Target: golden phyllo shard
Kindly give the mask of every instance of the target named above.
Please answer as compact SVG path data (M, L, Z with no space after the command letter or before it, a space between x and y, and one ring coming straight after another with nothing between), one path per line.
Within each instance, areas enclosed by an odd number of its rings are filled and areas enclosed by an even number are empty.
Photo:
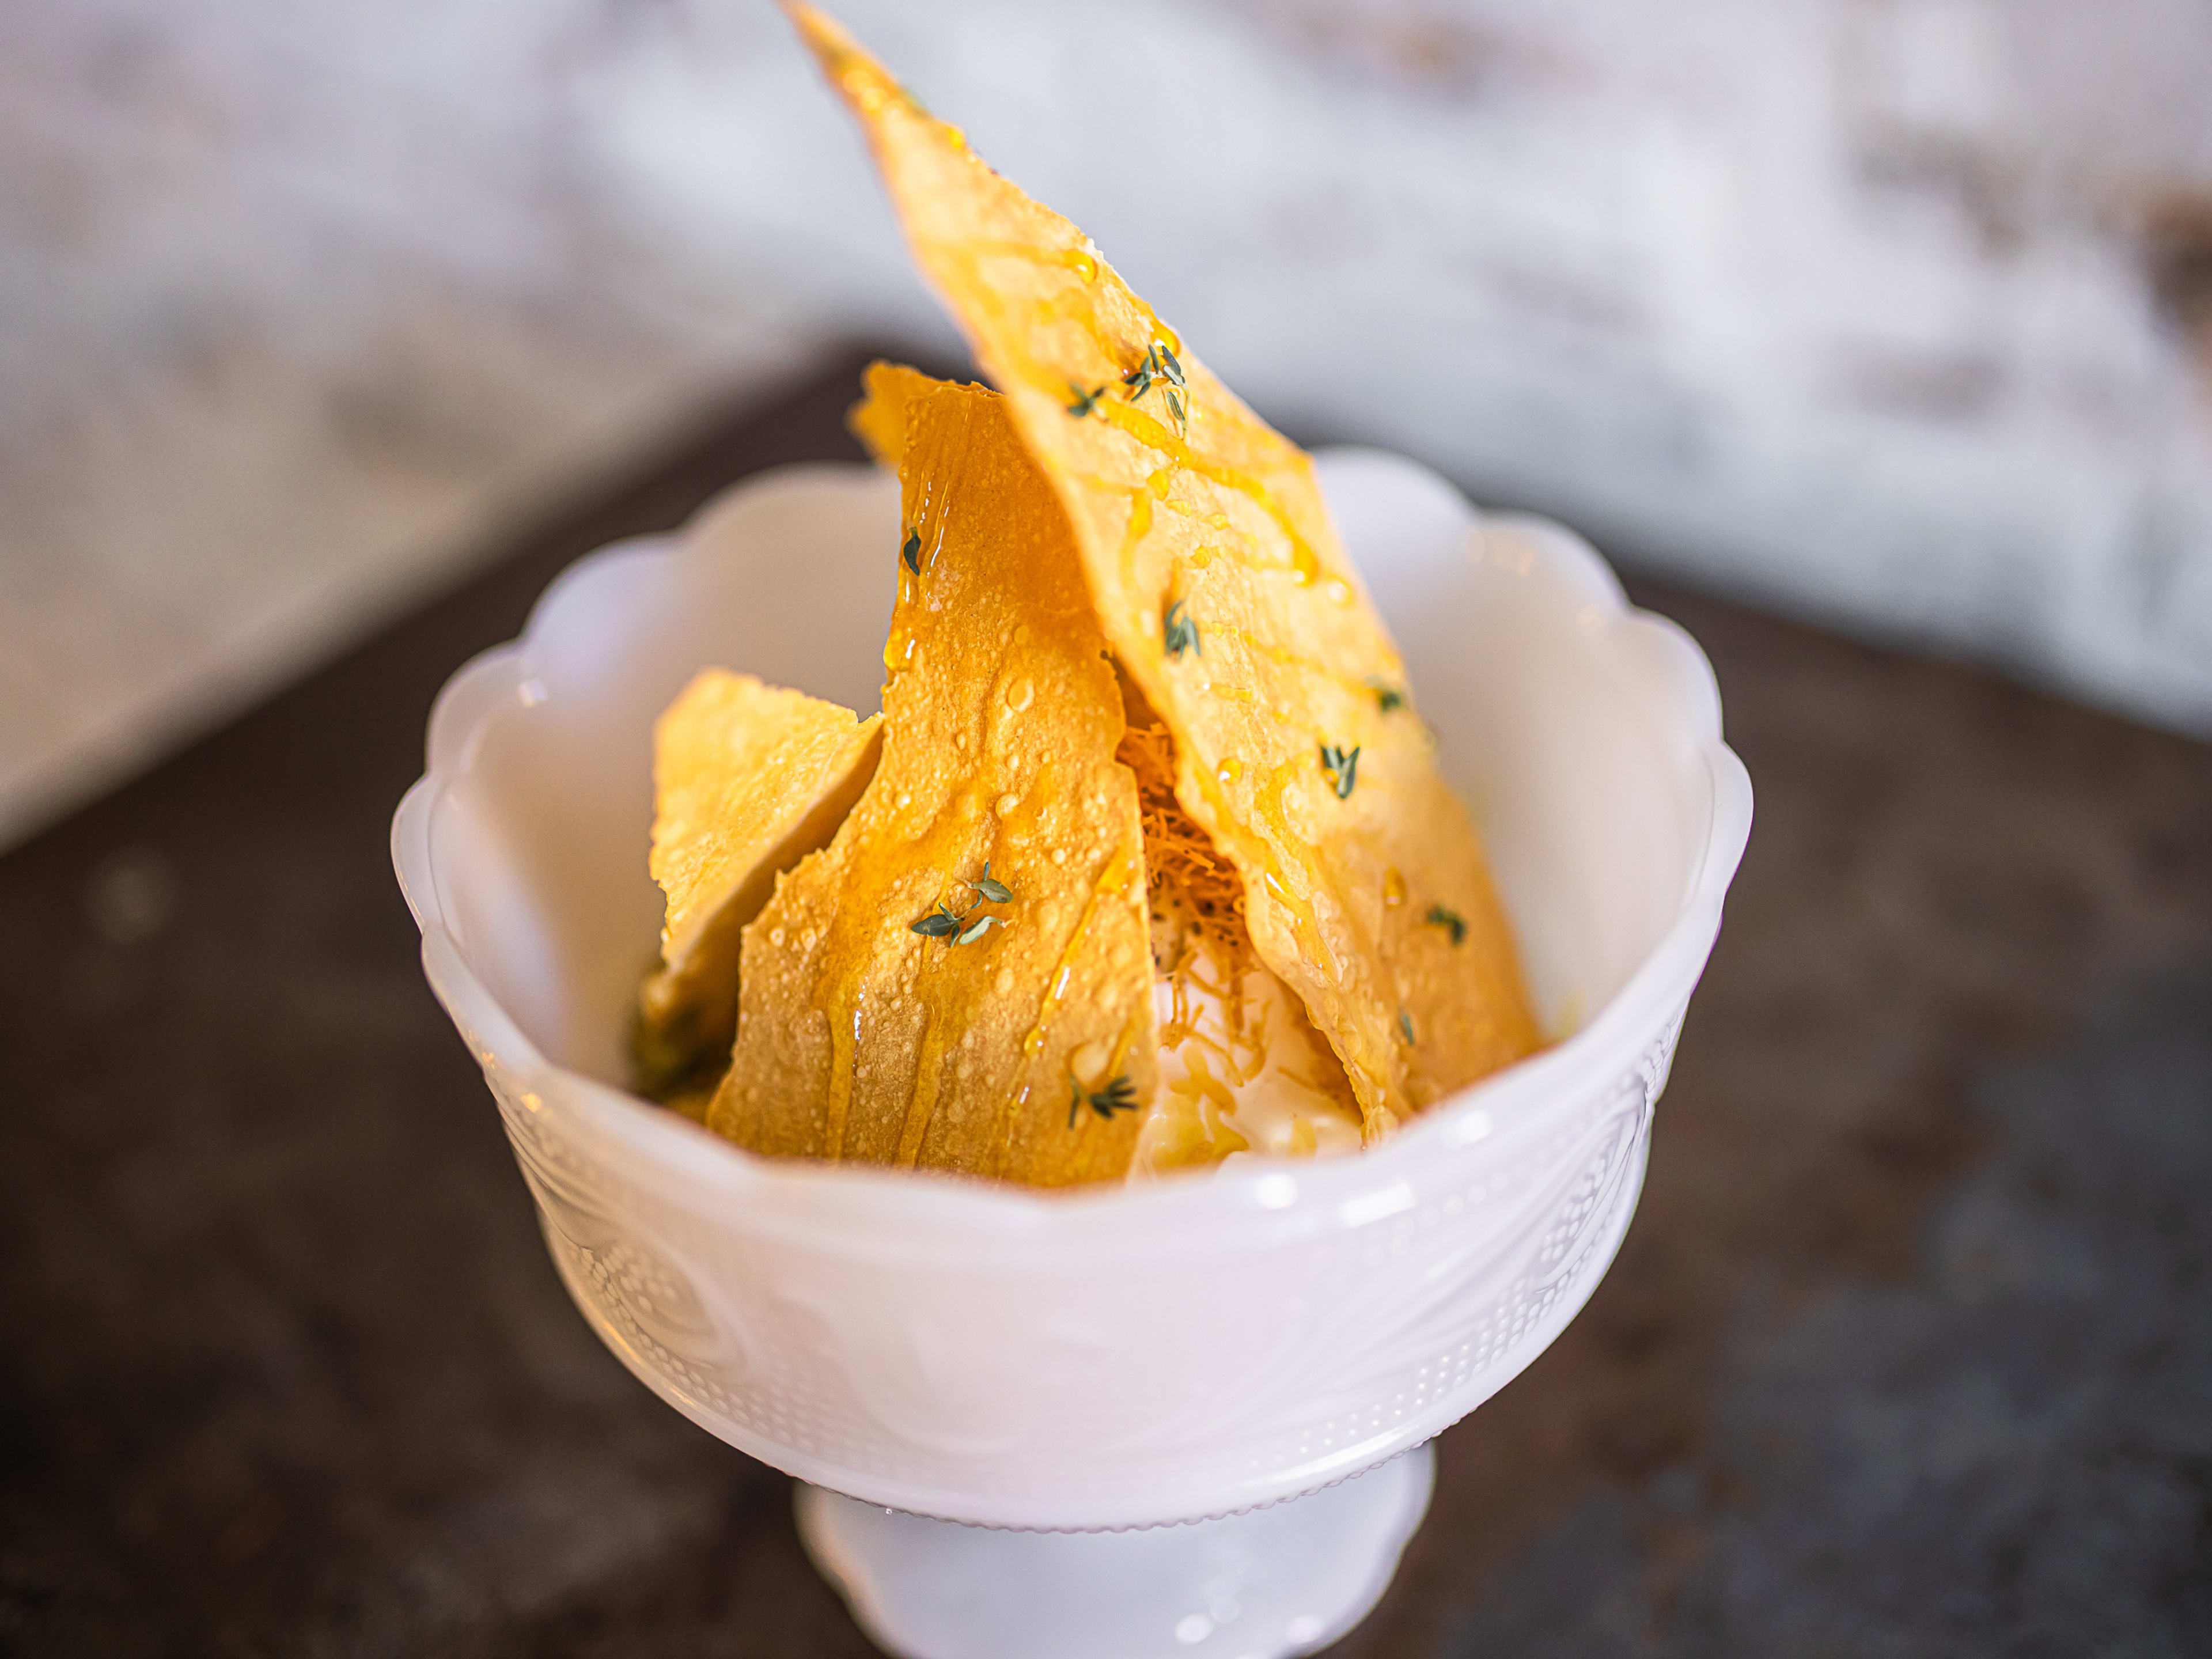
M666 897L660 967L641 988L640 1048L663 1057L653 1068L665 1083L707 1065L717 1073L728 1056L736 1028L741 931L768 900L775 876L830 841L872 774L879 750L880 720L738 673L714 668L698 674L659 719L654 728L655 811L648 867Z
M904 453L908 426L915 404L942 382L912 368L880 360L871 363L863 374L864 397L848 412L848 425L878 465L896 476Z
M1124 1176L1157 1072L1142 839L1134 778L1114 757L1124 729L1121 694L1060 501L1021 443L997 392L932 381L908 372L870 379L906 410L898 441L902 506L896 604L887 647L883 756L872 781L830 844L790 872L746 933L738 1036L730 1072L711 1106L709 1127L763 1153L947 1170L1048 1187ZM887 432L882 402L858 423Z
M1080 231L991 170L822 13L793 3L786 6L836 88L860 118L918 259L951 309L1067 517L1106 642L1173 737L1178 798L1243 878L1250 939L1260 958L1293 990L1346 1067L1371 1139L1431 1101L1530 1052L1538 1042L1515 954L1472 822L1440 775L1391 639L1340 545L1306 455L1250 413L1111 269Z

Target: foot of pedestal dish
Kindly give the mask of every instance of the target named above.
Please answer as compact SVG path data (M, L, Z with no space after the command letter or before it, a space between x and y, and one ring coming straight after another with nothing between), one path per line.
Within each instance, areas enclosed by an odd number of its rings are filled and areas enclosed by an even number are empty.
M904 1659L1181 1659L1184 1656L1273 1659L1313 1652L1351 1630L1377 1601L1430 1501L1434 1455L1425 1444L1357 1479L1290 1503L1226 1519L1124 1533L1066 1534L995 1531L897 1512L806 1485L796 1495L799 1529L810 1555L877 1644Z

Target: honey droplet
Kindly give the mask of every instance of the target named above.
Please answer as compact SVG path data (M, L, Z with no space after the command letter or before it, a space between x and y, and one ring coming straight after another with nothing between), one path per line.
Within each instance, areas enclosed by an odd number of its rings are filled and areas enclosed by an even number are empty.
M1385 904L1394 908L1404 904L1407 895L1406 884L1400 871L1394 866L1386 871L1383 891Z
M1331 601L1340 605L1349 603L1352 596L1350 588L1342 580L1332 578L1324 586L1323 592Z
M999 796L994 805L996 812L1001 818L1009 816L1019 806L1019 799L1014 793L1007 792Z
M1203 569L1210 566L1214 556L1212 550L1201 546L1193 550L1189 556L1189 563L1195 568Z
M1086 283L1094 283L1099 276L1098 262L1089 253L1081 250L1073 250L1066 257L1066 264Z
M1005 694L1005 700L1009 708L1018 713L1026 710L1032 703L1034 697L1034 688L1030 681L1025 678L1015 682L1009 686Z
M1225 785L1233 784L1241 776L1243 769L1241 762L1234 755L1224 758L1216 769L1215 775L1218 781Z

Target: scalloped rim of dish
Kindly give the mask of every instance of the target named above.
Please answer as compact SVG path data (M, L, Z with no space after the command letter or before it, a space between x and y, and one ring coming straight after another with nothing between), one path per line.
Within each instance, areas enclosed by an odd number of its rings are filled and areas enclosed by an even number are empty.
M1692 990L1718 933L1724 897L1748 840L1753 795L1746 769L1723 739L1717 684L1700 647L1670 619L1631 607L1613 571L1583 538L1547 520L1499 514L1486 521L1524 532L1527 545L1611 634L1656 635L1678 695L1674 714L1705 762L1712 797L1698 871L1668 930L1614 996L1572 1036L1433 1105L1382 1145L1352 1157L1313 1161L1274 1160L1146 1183L1047 1193L941 1173L764 1159L635 1095L548 1060L477 977L446 924L430 853L430 826L453 776L469 764L484 717L495 706L543 700L531 668L533 645L568 594L629 561L681 558L697 525L759 492L849 489L875 471L860 464L813 464L772 469L732 485L675 533L616 542L575 562L547 586L518 639L477 654L451 677L434 703L428 727L427 768L396 810L391 842L399 884L422 933L425 974L480 1063L513 1078L530 1109L556 1114L640 1176L658 1170L678 1179L656 1196L746 1204L749 1227L830 1250L869 1252L887 1224L914 1223L939 1251L965 1257L1019 1234L1030 1267L1066 1249L1088 1255L1104 1230L1120 1248L1189 1249L1217 1224L1244 1231L1255 1215L1268 1218L1271 1234L1329 1231L1415 1207L1419 1173L1476 1144L1541 1134L1553 1103L1582 1102L1636 1064L1656 1021ZM1316 459L1386 463L1425 489L1448 491L1474 537L1486 520L1448 480L1406 459L1378 451L1332 449ZM877 1239L855 1238L848 1224L865 1214Z

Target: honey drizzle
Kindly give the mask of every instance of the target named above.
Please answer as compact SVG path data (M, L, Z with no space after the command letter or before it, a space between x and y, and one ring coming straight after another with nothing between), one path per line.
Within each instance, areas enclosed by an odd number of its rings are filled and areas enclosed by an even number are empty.
M1168 473L1171 477L1171 469L1162 468L1152 472L1141 485L1108 478L1101 475L1068 470L1064 476L1101 494L1127 494L1140 488L1150 488L1166 510L1203 524L1225 535L1233 535L1236 528L1229 519L1218 510L1169 495L1153 481ZM1235 553L1231 555L1254 568L1267 571L1285 571L1291 568L1285 564L1253 560Z
M1083 913L1063 950L1048 981L1046 994L1030 1030L1024 1036L1021 1047L1024 1058L1034 1059L1042 1048L1045 1028L1064 999L1072 975L1077 951L1106 899L1117 896L1124 891L1132 872L1127 850L1117 848L1088 896Z
M1140 1003L1133 1011L1118 1037L1103 1071L1103 1076L1109 1079L1121 1075L1129 1053L1143 1027L1145 1010Z
M1108 400L1098 404L1101 416L1153 450L1170 456L1177 465L1218 486L1247 496L1271 519L1290 544L1295 574L1302 586L1312 582L1322 572L1324 563L1261 478L1201 454L1158 422L1128 403Z
M1264 859L1267 889L1271 898L1291 915L1301 953L1327 976L1334 979L1340 968L1322 934L1310 902L1290 889L1285 872L1270 851ZM1307 764L1300 760L1283 763L1272 769L1265 784L1253 793L1255 803L1277 844L1291 848L1306 841L1291 823L1282 799L1291 781Z
M864 1010L860 988L871 966L872 932L891 898L886 882L859 873L881 863L866 858L864 854L854 860L855 886L830 919L811 1003L828 1018L832 1043L827 1136L831 1162L842 1158ZM922 861L933 867L950 868L963 863L981 817L982 788L973 780L951 797L916 841L926 849ZM910 1093L907 1130L902 1130L902 1152L912 1127L915 1097ZM930 1090L933 1111L935 1085Z
M1209 685L1211 693L1268 715L1282 724L1292 724L1290 715L1271 707L1257 694L1245 687L1215 683Z
M1373 707L1373 690L1364 678L1355 679L1316 658L1258 638L1249 631L1217 619L1208 621L1208 630L1215 635L1237 640L1251 651L1281 666L1297 669L1332 682L1351 698L1370 710Z
M1047 983L1047 989L1032 1026L1022 1039L1021 1052L1024 1060L1033 1061L1042 1050L1046 1029L1066 996L1079 948L1106 902L1122 895L1133 872L1127 849L1117 848L1093 886L1075 927L1072 931ZM1000 1164L1002 1169L1011 1146L1015 1126L1032 1090L1026 1081L1020 1088L1009 1093L1002 1107L1000 1140ZM1133 1028L1125 1031L1115 1053L1117 1058L1125 1056ZM1141 1024L1142 1007L1133 1018Z
M1124 587L1133 591L1135 585L1135 558L1139 546L1152 529L1153 495L1142 486L1129 492L1130 512L1125 530L1120 554Z
M1127 371L1121 362L1126 349L1105 331L1084 290L1097 282L1100 271L1113 278L1114 289L1148 322L1150 336L1170 342L1170 349L1180 351L1180 341L1151 312L1148 306L1085 250L1041 248L996 239L933 240L922 243L926 258L932 252L961 266L967 287L997 303L1003 314L1012 305L981 278L978 265L981 258L998 257L1018 258L1036 264L1063 267L1075 273L1080 285L1063 295L1034 298L1024 301L1032 325L1073 324L1090 337L1111 376L1118 380ZM1042 365L1024 355L1020 362L1023 377L1058 396L1066 391L1066 380L1047 374Z
M1030 302L1030 308L1034 321L1045 325L1065 323L1076 325L1088 335L1097 351L1110 365L1115 362L1117 343L1086 307L1073 308L1063 300L1040 299ZM1111 367L1108 372L1118 377L1121 371Z
M940 1075L946 1049L945 1023L934 1006L927 1009L919 1059L895 1160L898 1168L914 1168L940 1091Z
M830 993L830 1006L823 1010L828 1017L832 1042L831 1068L827 1129L828 1161L834 1163L842 1160L860 1031L861 999L858 993L857 974L849 974Z
M1184 470L1252 501L1275 526L1289 544L1291 559L1287 567L1233 555L1256 569L1288 569L1301 587L1313 584L1328 568L1262 478L1200 453L1156 420L1128 403L1109 398L1097 402L1097 415ZM1060 400L1066 395L1067 381L1045 371L1035 361L1010 351L1017 359L1018 376L1034 388Z
M935 241L929 245L957 258L1013 258L1040 265L1058 266L1072 270L1086 286L1097 281L1101 263L1087 247L1048 248L1018 240L990 239L972 239L959 243Z

